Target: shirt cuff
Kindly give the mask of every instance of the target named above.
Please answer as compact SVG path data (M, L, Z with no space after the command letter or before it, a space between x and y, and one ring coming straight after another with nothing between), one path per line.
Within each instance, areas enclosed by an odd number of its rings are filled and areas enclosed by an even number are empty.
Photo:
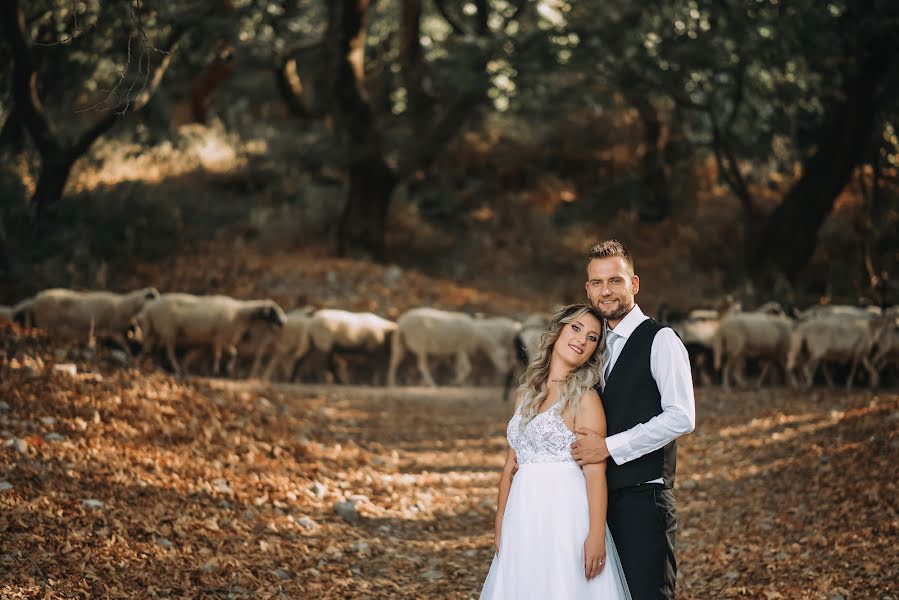
M606 445L610 455L616 465L621 465L630 461L637 457L633 455L629 442L625 433L627 432L622 432L606 438Z

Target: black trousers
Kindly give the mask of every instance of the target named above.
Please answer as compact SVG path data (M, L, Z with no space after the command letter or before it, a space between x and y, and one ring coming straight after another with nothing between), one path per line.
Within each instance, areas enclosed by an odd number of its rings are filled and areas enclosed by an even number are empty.
M675 595L676 562L674 552L677 523L676 504L673 491L660 484L644 484L639 486L610 491L607 519L622 565L633 600L644 600L673 599Z

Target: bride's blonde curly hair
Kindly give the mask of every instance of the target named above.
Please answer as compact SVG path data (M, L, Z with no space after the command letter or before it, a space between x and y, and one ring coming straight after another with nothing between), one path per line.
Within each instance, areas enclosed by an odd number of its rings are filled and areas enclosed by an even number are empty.
M598 384L604 385L604 375L603 371L606 342L605 320L592 306L584 304L573 304L562 307L555 312L548 328L542 335L539 351L530 363L522 376L518 392L521 396L521 426L522 430L538 414L539 408L548 395L547 385L553 348L565 325L575 321L584 314L591 314L600 322L599 340L593 353L583 365L569 373L560 384L561 413L570 410L577 414L581 397L589 389Z

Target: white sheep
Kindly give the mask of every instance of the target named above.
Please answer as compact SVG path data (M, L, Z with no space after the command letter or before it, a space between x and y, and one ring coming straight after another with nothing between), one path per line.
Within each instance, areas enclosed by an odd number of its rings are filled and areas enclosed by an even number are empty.
M14 307L15 319L23 319L26 326L40 327L59 337L85 339L92 344L94 339L99 337L111 339L127 352L129 350L126 336L132 318L147 305L159 297L159 293L155 288L150 287L124 294L102 291L92 291L84 292L58 288L45 290Z
M818 366L822 363L850 363L851 367L846 386L851 389L855 374L860 363L868 371L872 388L877 386L878 374L870 359L874 333L879 320L869 314L865 316L850 316L844 313L826 313L805 320L799 323L791 334L789 351L787 358L787 371L792 375L796 370L801 368L805 387L811 386ZM833 386L833 381L825 364L824 373L829 388ZM798 381L793 377L793 385L797 387Z
M729 388L732 376L736 379L739 385L744 385L743 368L747 358L759 359L764 364L757 385L761 386L772 364L783 365L786 357L793 323L791 319L782 315L756 312L729 312L721 320L714 336L713 348L715 370L722 369L722 384Z
M895 365L899 364L899 306L893 306L883 311L883 315L876 326L876 331L872 340L872 350L871 363L878 375Z
M429 356L456 356L456 374L454 382L459 385L465 382L471 371L470 356L479 350L485 352L498 372L507 373L509 369L509 351L501 340L494 339L495 329L466 314L430 308L416 308L406 312L397 319L398 328L393 335L390 366L388 373L388 386L396 386L396 371L407 351L416 355L418 368L424 383L430 386L436 386L427 362Z
M678 334L689 353L691 367L694 372L694 381L706 384L711 384L715 336L720 325L721 315L717 309L692 309L682 318L673 320L668 324Z
M282 378L291 380L296 363L307 354L311 345L309 327L312 321L312 314L308 308L294 310L287 313L284 325L275 335L268 346L264 349L262 354L258 354L251 371L251 377L258 377L263 356L268 353L268 363L261 375L262 379L269 381L276 372L280 372Z
M164 294L144 308L134 319L146 352L153 349L157 344L164 346L172 368L177 373L183 373L175 353L176 347L211 348L213 353L212 374L219 374L223 352L236 353L235 346L248 329L256 324L280 328L286 319L283 311L273 300L257 300L243 301L224 296L196 296L188 294ZM190 358L185 358L185 368Z
M334 309L322 309L314 313L308 325L308 334L314 348L327 359L330 368L342 383L349 383L349 375L344 354L353 353L375 356L384 351L391 333L397 329L397 323L368 312L360 313Z

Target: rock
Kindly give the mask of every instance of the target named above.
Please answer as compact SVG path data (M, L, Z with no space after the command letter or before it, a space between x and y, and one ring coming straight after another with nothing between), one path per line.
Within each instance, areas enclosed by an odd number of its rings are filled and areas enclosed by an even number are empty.
M315 521L308 517L304 516L296 522L301 527L308 530L312 530L317 529L318 525Z
M43 416L45 417L40 417L39 420L42 424L49 427L55 425L57 421L54 417L48 416Z
M228 484L226 480L222 478L217 478L211 482L213 485L215 490L220 493L229 495L233 495L233 490Z
M355 505L355 501L350 500L348 501L335 503L333 509L339 516L349 523L356 523L360 518L360 516L356 510Z
M215 567L215 562L214 560L210 560L205 563L201 566L201 570L205 572L206 573L210 573L214 571Z
M285 570L281 568L279 568L274 571L275 576L276 575L282 579L290 579L290 574Z
M730 581L734 581L739 578L739 573L735 571L729 571L725 573L725 578L729 580Z
M684 480L679 480L676 485L681 489L685 490L689 490L697 488L699 486L699 482L695 480L691 479Z
M7 491L11 489L13 489L13 485L10 483L6 481L0 481L0 492Z
M429 567L421 576L427 580L432 581L445 578L445 574L443 572L432 567Z
M160 546L167 550L171 549L173 546L172 542L169 539L165 538L160 538L156 541Z
M316 481L310 488L314 496L319 499L323 499L327 494L328 491L326 486Z
M19 454L27 455L30 447L27 441L20 438L14 437L4 442L4 447L13 447Z
M314 577L318 577L322 574L321 573L318 569L314 568L309 568L302 572L309 577L316 578Z
M353 550L358 553L365 556L371 556L371 548L369 544L364 541L359 541L353 546Z
M53 372L65 374L71 376L76 376L78 372L77 366L73 363L64 363L60 364L55 364L53 367Z
M48 442L60 442L66 439L63 435L53 432L47 434L43 436L43 439Z
M10 408L10 406L7 402L3 401L0 401L0 413L4 413L9 412Z
M82 508L93 509L103 509L106 505L101 501L94 499L85 499L81 501Z

